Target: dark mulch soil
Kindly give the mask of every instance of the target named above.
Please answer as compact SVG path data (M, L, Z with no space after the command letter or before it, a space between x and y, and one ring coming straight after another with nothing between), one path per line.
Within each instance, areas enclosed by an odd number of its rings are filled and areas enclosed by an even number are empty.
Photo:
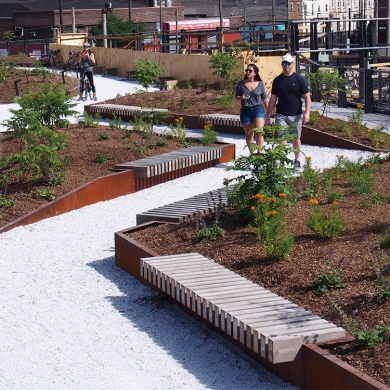
M345 193L339 207L341 218L348 224L343 232L331 240L320 239L307 227L305 220L309 215L311 207L307 200L295 204L288 214L288 230L296 236L289 261L272 261L267 258L253 231L230 218L222 221L220 226L226 231L224 237L212 242L194 242L196 221L192 220L178 225L162 225L131 233L131 237L161 255L197 252L209 258L310 311L334 323L342 326L342 321L337 311L325 296L319 295L312 286L313 281L321 271L332 249L334 253L331 264L336 268L340 259L345 258L342 268L342 277L346 288L331 291L331 296L349 316L357 310L356 319L369 329L377 325L390 326L390 302L380 304L376 302L374 253L377 243L383 234L375 233L369 228L376 223L383 223L387 230L386 235L390 235L390 163L387 162L376 169L376 178L373 191L387 196L387 202L372 205L371 209L362 207L362 198L352 193L345 174L341 176L334 189ZM330 349L338 357L383 383L390 385L390 343L379 344L373 350L359 350L354 344ZM390 250L385 248L384 253L390 262ZM331 206L323 204L327 209Z

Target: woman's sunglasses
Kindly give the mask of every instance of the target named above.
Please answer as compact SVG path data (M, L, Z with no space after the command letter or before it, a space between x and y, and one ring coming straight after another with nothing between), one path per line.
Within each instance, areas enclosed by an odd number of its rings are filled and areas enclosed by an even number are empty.
M245 72L247 73L251 73L254 71L251 69L246 69Z

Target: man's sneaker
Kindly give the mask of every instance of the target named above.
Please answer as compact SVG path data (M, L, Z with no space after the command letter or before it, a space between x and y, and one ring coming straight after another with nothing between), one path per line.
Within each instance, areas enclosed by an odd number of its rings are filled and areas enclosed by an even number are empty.
M93 99L95 101L97 101L98 100L96 96L94 96Z
M294 170L300 171L301 170L301 166L300 161L296 160L294 162Z
M82 101L83 100L80 96L77 100L78 101Z

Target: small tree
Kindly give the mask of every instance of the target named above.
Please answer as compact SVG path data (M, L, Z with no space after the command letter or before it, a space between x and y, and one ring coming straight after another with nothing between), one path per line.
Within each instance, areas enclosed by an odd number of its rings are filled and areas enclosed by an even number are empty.
M157 63L150 60L148 58L144 59L141 59L135 62L135 73L133 77L138 81L145 90L154 82L157 82L163 71L163 67L160 67Z
M322 97L323 101L323 110L322 114L324 114L327 107L332 96L336 94L340 91L344 91L347 81L344 77L340 76L337 71L318 70L312 73L306 72L305 71L303 75L308 84L308 85L312 92L314 99L315 100Z
M10 44L14 43L13 42L14 35L13 31L9 30L5 31L4 31L3 35L3 39L7 42L7 50L9 53L10 55Z
M122 47L129 43L132 38L134 31L138 33L142 33L146 31L146 25L143 23L134 23L134 21L124 18L119 17L111 13L106 15L107 35L118 36L117 47L121 48ZM92 28L93 34L99 36L103 35L102 19L100 19L99 24L93 26ZM97 40L97 46L103 46L103 40ZM128 36L130 38L124 38L124 36Z

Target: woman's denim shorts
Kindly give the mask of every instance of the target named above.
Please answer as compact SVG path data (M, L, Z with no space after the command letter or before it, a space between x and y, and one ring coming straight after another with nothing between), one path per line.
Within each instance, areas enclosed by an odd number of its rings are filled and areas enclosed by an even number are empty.
M241 107L240 114L240 118L241 124L245 125L253 122L256 118L261 118L265 120L265 115L264 106L262 105L256 105L258 106L249 107L245 106Z

